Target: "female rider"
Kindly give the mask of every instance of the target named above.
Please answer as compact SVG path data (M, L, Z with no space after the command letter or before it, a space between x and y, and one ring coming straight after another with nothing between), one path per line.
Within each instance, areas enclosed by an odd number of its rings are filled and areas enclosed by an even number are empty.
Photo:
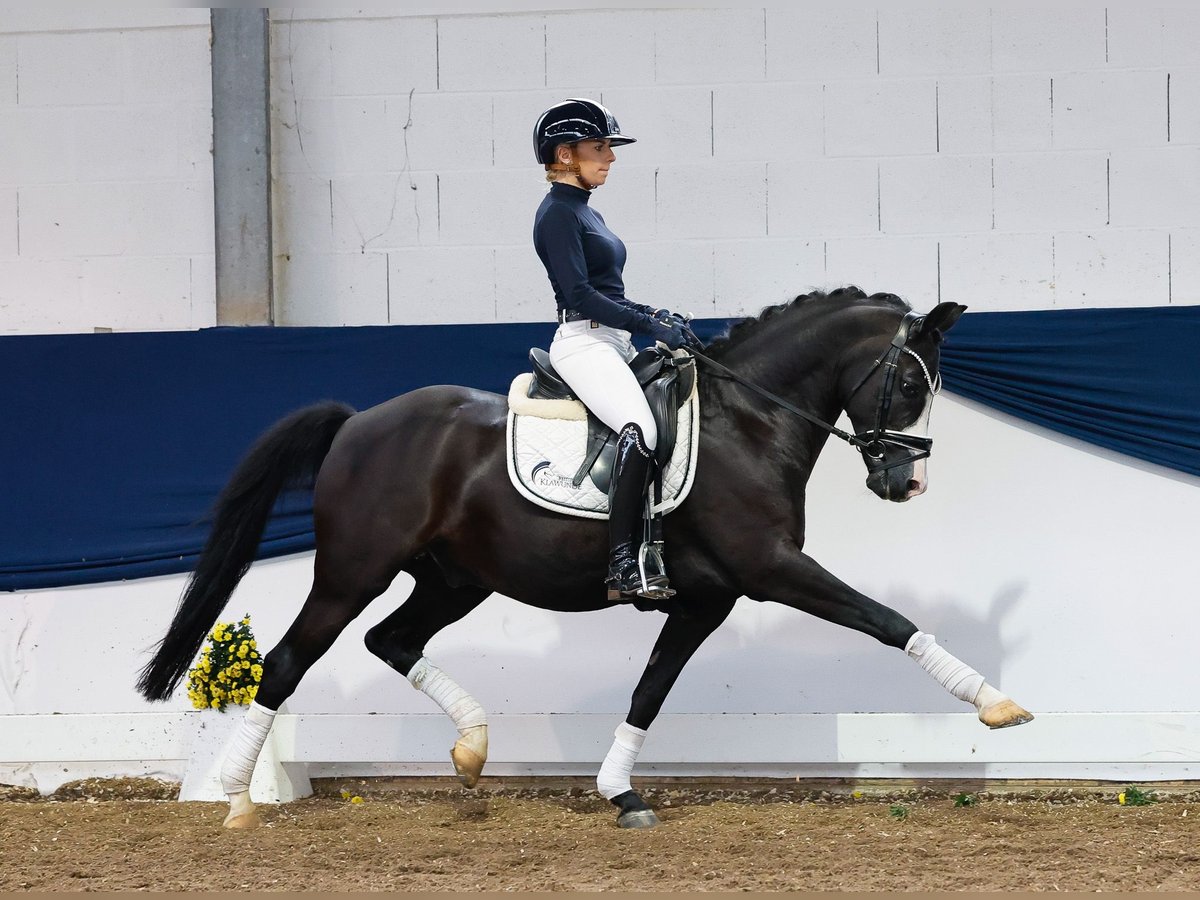
M633 143L636 139L621 134L617 121L605 107L588 99L569 99L546 110L536 121L533 137L536 159L544 165L551 188L536 212L533 234L535 248L546 269L556 297L560 325L548 352L553 366L581 402L618 435L609 495L610 550L607 580L609 600L625 602L638 595L661 599L673 595L665 577L655 579L644 595L637 557L642 504L657 436L654 420L641 388L627 363L636 355L630 339L633 332L649 334L672 350L699 344L681 316L627 300L621 275L626 258L626 246L605 224L602 216L589 206L590 193L606 182L616 146Z

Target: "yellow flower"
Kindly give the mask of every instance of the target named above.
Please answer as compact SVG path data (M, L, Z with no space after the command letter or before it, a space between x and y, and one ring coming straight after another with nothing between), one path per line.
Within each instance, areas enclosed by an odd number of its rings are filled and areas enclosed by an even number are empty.
M255 639L250 639L248 643L250 648L252 649L256 649L257 645L257 643Z
M214 698L211 702L211 708L220 708L220 703L218 699Z
M1126 792L1122 791L1118 796L1118 802L1121 806L1126 804Z
M350 802L353 804L360 804L364 802L362 797L357 795L350 798Z

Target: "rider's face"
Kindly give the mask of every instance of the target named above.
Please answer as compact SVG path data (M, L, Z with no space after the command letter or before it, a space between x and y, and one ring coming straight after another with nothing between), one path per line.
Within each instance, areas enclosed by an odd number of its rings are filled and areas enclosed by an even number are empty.
M570 148L565 148L571 155L569 160L578 164L580 168L579 179L585 184L593 186L603 185L607 178L610 167L616 158L608 140L589 140L579 142Z

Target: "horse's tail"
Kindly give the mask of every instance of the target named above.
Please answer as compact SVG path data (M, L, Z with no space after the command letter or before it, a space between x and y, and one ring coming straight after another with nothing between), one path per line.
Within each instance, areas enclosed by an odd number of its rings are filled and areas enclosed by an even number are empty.
M352 407L337 402L322 402L286 416L262 435L247 453L218 497L213 510L213 526L167 633L140 674L136 687L147 700L166 700L180 682L208 633L254 559L269 516L278 495L287 488L312 485L339 429L356 412Z

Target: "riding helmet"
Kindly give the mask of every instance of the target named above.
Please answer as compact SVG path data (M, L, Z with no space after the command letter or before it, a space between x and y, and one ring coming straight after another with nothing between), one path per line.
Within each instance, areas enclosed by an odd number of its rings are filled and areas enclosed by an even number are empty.
M593 139L607 139L612 147L632 143L637 139L622 134L615 118L609 110L600 104L588 99L569 99L551 107L541 114L534 127L533 140L536 159L545 166L554 163L554 152L557 145Z

